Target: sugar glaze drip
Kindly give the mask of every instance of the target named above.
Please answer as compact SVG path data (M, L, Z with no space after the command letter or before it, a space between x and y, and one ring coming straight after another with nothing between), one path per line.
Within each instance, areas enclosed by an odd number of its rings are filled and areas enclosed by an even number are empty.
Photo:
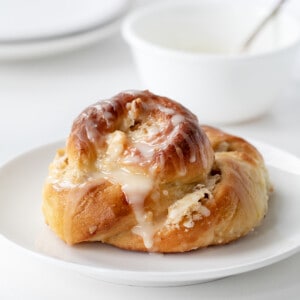
M95 149L96 157L93 168L97 170L90 173L91 178L104 178L116 184L120 184L127 201L133 208L137 224L132 230L136 234L141 236L147 249L151 249L155 232L155 228L151 219L151 212L145 212L144 205L145 200L160 180L175 180L183 177L192 172L196 178L199 171L199 163L207 174L213 161L213 152L202 148L209 146L199 126L197 118L190 112L177 103L165 98L156 96L147 91L142 92L136 91L131 91L119 94L111 99L99 102L89 107L75 120L70 138L77 142L78 152L87 155L82 149ZM164 171L167 167L171 175L171 179L166 178Z

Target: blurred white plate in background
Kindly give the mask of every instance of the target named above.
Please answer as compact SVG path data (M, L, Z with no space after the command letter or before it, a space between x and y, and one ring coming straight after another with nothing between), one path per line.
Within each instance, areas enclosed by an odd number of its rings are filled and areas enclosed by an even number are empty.
M19 0L0 0L0 59L6 59L25 58L44 55L56 52L65 51L85 45L105 37L113 32L117 29L121 19L129 9L130 4L130 0L109 0L104 1L90 0L29 0L25 1Z

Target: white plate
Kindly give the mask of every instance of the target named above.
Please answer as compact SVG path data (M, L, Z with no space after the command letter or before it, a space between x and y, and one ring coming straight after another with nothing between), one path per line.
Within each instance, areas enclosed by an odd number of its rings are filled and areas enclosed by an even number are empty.
M25 41L9 43L0 43L0 61L10 61L24 59L30 59L62 53L66 52L87 46L105 38L114 33L119 29L121 20L115 20L105 25L93 28L89 30L63 36L59 36L54 38L31 40L33 41Z
M41 147L16 158L0 168L0 232L10 241L40 258L80 272L87 275L106 281L123 284L149 286L183 285L204 282L260 268L281 260L297 252L300 247L300 220L299 216L300 204L299 200L300 190L300 160L292 155L280 150L262 143L254 142L265 157L275 190L270 200L270 209L261 227L246 237L225 246L212 247L188 253L164 255L140 253L126 251L98 243L83 244L72 247L66 245L53 234L44 223L41 211L41 192L44 180L47 175L48 164L52 160L56 149L63 143L57 143Z
M128 8L129 0L111 0L107 1L91 0L25 0L1 0L0 21L0 42L3 43L29 41L41 39L45 39L77 33L88 30L91 28L99 27L107 24L123 15Z
M131 0L111 0L107 1L89 0L48 0L44 1L36 0L1 0L0 21L0 60L6 60L32 58L47 55L80 47L89 44L105 37L118 29L120 21L129 9L131 5Z

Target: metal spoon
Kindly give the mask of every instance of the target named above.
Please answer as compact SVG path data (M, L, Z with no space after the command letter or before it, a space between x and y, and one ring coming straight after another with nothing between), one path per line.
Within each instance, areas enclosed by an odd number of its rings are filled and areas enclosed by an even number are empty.
M242 46L240 50L241 53L243 53L247 51L255 39L268 23L279 13L283 6L288 0L280 0L276 6L273 9L259 24L251 34Z

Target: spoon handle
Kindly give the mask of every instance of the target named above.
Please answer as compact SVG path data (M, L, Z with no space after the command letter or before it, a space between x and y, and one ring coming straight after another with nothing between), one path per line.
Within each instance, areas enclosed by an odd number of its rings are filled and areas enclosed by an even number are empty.
M276 6L273 9L259 24L248 38L241 48L240 52L246 52L253 42L257 36L263 29L268 23L270 21L278 14L283 6L284 3L288 1L286 0L280 0Z

